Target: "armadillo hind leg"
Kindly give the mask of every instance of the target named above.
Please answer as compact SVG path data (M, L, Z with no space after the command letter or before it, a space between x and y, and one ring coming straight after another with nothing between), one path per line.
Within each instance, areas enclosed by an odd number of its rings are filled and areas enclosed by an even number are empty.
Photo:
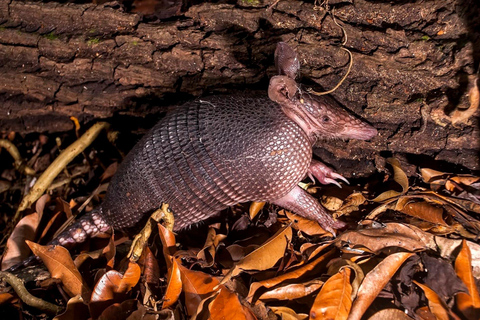
M321 162L316 160L312 160L311 164L308 170L308 176L315 182L314 178L316 178L320 183L325 184L334 184L341 188L341 185L335 180L338 179L343 181L348 184L349 184L348 180L341 175L337 173L330 168L326 165Z
M335 233L334 229L340 229L346 225L342 222L333 220L330 214L321 205L316 199L298 186L295 186L288 194L279 199L272 201L271 202L295 213L305 218L316 221L327 231L332 233L335 237Z
M84 215L69 226L57 237L49 242L47 245L60 245L69 249L76 245L84 242L89 238L101 233L106 232L110 229L110 226L102 217L98 209ZM20 269L37 263L39 257L31 256L30 257L6 270L10 272L14 272Z

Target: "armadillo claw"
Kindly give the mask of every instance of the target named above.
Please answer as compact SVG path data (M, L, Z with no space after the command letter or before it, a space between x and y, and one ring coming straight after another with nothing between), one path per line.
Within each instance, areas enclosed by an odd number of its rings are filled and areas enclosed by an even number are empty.
M311 164L308 170L308 175L311 179L313 175L313 177L317 178L320 183L325 184L334 184L341 188L341 185L334 179L341 180L349 185L348 180L341 175L335 172L330 168L324 164L316 160L312 160Z

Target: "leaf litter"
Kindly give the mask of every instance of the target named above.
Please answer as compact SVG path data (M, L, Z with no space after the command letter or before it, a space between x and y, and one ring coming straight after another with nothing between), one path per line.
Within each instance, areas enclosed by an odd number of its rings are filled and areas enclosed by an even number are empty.
M399 159L387 159L393 174L371 188L360 190L345 185L344 190L330 188L328 195L320 199L335 217L347 222L349 226L334 238L317 224L267 203L255 203L235 206L220 217L182 233L175 234L158 224L139 260L133 263L126 258L131 242L119 232L109 236L95 238L73 251L41 245L52 238L66 220L71 219L80 211L91 210L101 199L121 157L121 152L113 159L99 156L93 146L66 167L52 182L47 193L26 210L21 221L14 229L3 222L3 232L12 236L4 239L2 270L31 254L21 244L26 242L41 259L50 273L50 280L34 276L41 265L30 267L33 271L23 281L34 295L63 309L56 319L383 319L387 317L402 319L480 319L480 298L478 285L480 276L479 216L480 212L480 177L439 171L429 168L418 168L421 180L406 176ZM32 177L16 170L13 164L0 173L6 187L1 193L6 221L14 215L16 208L31 185ZM0 307L9 315L21 313L24 319L42 318L47 319L53 316L27 305L25 298L12 289L8 275L1 271L0 278L9 283L0 287ZM31 168L45 170L47 164L54 161L59 147L38 135L38 140L26 142L11 134L6 138L23 146L23 152L31 157L24 162ZM317 185L307 189L317 198L322 197Z

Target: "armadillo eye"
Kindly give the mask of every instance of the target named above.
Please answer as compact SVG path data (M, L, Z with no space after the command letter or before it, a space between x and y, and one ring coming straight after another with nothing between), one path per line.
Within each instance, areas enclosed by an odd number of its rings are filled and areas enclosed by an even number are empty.
M327 116L324 116L322 119L322 120L324 123L328 123L331 119Z

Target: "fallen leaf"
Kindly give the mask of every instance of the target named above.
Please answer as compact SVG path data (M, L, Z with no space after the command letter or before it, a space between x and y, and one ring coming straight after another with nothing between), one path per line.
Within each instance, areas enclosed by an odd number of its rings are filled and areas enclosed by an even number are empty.
M178 299L182 291L182 282L180 270L178 266L178 263L176 259L172 259L172 263L168 275L168 282L166 291L164 296L163 301L162 309L168 308L178 301Z
M106 308L101 314L97 320L121 320L125 319L132 313L136 310L137 304L137 299L130 299L120 302L122 303L114 303Z
M217 234L214 228L209 228L209 229L205 243L202 249L198 252L197 257L201 266L205 268L206 267L210 267L214 264L216 251L219 245L227 236L221 234Z
M423 279L424 284L436 292L439 297L445 301L461 292L467 292L466 288L459 277L456 274L451 262L428 254L428 252L423 252L418 254L421 258L421 263L427 272Z
M54 320L83 320L88 318L89 312L88 306L84 302L84 301L80 295L68 299L67 306L63 313L55 317Z
M267 291L260 295L258 299L263 301L268 300L292 300L301 298L311 294L321 288L324 282L320 280L315 279L304 283L296 283L283 285Z
M251 315L245 311L236 294L232 292L223 286L220 287L219 293L213 300L210 304L208 308L210 312L209 320L222 320L226 319L233 320L247 320L252 319Z
M411 320L412 318L407 315L404 311L398 309L394 309L393 308L389 309L384 309L377 312L367 320L386 320L384 319L393 320Z
M267 202L253 202L250 204L249 211L249 216L252 221L258 213L262 210L266 203Z
M468 294L460 292L456 295L456 304L459 310L469 319L480 318L480 297L476 283L472 273L471 258L471 252L465 240L462 241L461 249L455 261L455 270L458 276L466 286L468 290Z
M411 216L436 224L440 225L447 226L446 222L443 219L443 209L435 206L431 204L424 201L420 202L414 202L409 196L405 196L399 198L397 203L395 209L396 210Z
M115 270L109 270L99 279L94 288L89 305L91 314L93 318L99 317L103 312L107 308L113 304L124 301L129 291L137 284L140 277L140 268L135 262L129 262L128 267L124 274L121 273Z
M388 248L402 248L412 252L429 249L435 250L436 246L434 236L419 229L411 225L396 223L385 223L384 227L363 229L356 231L350 231L342 233L336 240L336 246L343 251L349 248L354 249L361 249L369 252L378 253L382 251L388 250Z
M448 320L450 319L449 315L448 308L443 300L439 298L437 294L427 286L420 283L414 280L412 281L421 288L424 292L426 297L427 297L430 310L436 317L439 320Z
M287 307L275 307L274 306L270 307L270 309L283 320L304 320L308 319L308 315L306 314L298 314L293 310Z
M216 290L214 290L220 283L218 279L208 274L198 271L193 271L188 269L181 265L180 261L177 259L177 264L180 271L184 295L185 295L185 304L187 309L187 313L191 315L195 314L198 306L202 300L212 295Z
M394 190L389 190L384 192L372 200L374 202L382 202L389 199L393 198L406 193L409 187L408 177L402 169L399 161L395 158L388 158L387 161L392 167L394 171L394 178L393 176L394 181L398 183L402 188L402 193Z
M343 268L336 274L330 277L325 283L316 298L310 311L310 319L330 319L334 320L347 319L352 305L352 288L350 282L351 268Z
M411 253L399 252L400 253L395 253L388 256L376 266L374 269L367 273L360 287L356 298L353 303L348 320L360 320L365 312L387 283L405 261L414 254Z
M290 226L288 226L280 230L269 239L261 246L246 256L234 266L224 278L221 283L223 284L232 277L237 275L243 271L250 270L265 270L273 267L284 255L287 244L291 241L292 235L292 230Z
M166 228L160 223L156 224L158 225L159 234L162 244L163 252L166 263L169 268L171 267L172 259L173 256L177 250L176 243L176 241L174 233Z
M61 280L66 292L72 297L74 296L81 295L85 301L89 301L90 290L86 285L81 275L75 266L68 250L61 246L56 246L54 247L49 245L43 246L27 240L28 245L34 254L40 257L52 276L52 278L56 278Z
M246 299L249 303L253 302L255 294L260 288L264 288L268 289L276 286L284 282L294 279L299 279L303 276L312 273L318 273L318 270L324 269L326 265L330 260L336 251L332 250L320 256L314 260L307 263L298 268L297 268L282 275L272 278L257 282L251 283L248 295Z
M421 168L420 170L422 178L425 183L430 183L436 180L441 179L445 179L450 174L438 171L428 168Z
M130 262L129 261L127 270L125 271L115 292L118 293L126 293L132 289L138 282L140 278L141 274L141 270L138 264L134 262Z
M326 231L320 226L318 222L304 218L288 211L286 211L286 214L289 220L292 221L293 225L294 228L308 235L313 236L322 236L331 235L331 233L327 231Z
M40 215L36 212L24 217L19 221L8 239L2 260L1 270L5 270L19 263L28 258L31 253L30 247L26 244L26 240L34 241L36 232L40 219Z

